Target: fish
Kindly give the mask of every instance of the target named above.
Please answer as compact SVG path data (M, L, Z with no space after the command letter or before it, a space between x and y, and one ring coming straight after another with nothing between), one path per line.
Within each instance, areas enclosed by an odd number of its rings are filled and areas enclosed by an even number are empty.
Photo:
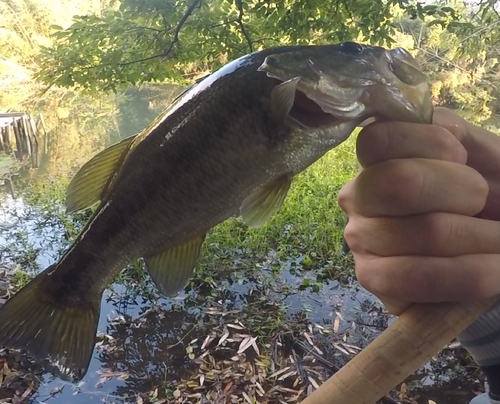
M0 347L24 349L48 371L62 379L76 382L86 375L95 343L102 294L118 273L130 262L142 258L153 282L164 296L174 296L186 286L192 276L206 233L216 225L233 216L240 216L248 226L257 228L265 224L281 207L295 175L307 168L327 152L347 139L354 129L368 119L387 119L431 123L432 110L427 79L410 53L401 48L389 49L350 42L330 45L288 46L262 50L238 58L200 80L183 93L144 130L101 151L81 167L68 185L66 203L68 213L95 206L93 215L61 258L35 277L0 308Z

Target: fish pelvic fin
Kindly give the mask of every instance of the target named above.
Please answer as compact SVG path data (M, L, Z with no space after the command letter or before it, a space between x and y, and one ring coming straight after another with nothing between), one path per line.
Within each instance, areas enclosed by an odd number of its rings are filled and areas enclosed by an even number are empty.
M243 202L240 208L240 213L244 221L249 227L258 228L262 226L280 209L283 204L291 184L293 178L293 174L286 174L258 189L246 198Z
M94 347L100 308L100 295L92 302L71 302L55 297L44 291L43 283L48 281L47 274L52 267L49 268L35 278L12 297L0 309L0 346L12 349L24 349L30 354L48 371L62 379L74 382L80 380L87 371Z
M149 257L144 257L147 269L153 281L161 293L169 297L174 297L184 288L193 274L196 264L200 254L201 248L205 235L201 235L194 238L173 248Z

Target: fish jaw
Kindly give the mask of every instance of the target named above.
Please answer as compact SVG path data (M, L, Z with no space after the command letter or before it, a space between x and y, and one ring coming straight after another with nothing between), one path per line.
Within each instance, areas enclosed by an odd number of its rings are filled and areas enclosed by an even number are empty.
M322 119L330 126L335 125L334 120L340 122L353 121L360 122L372 117L419 123L431 123L433 110L427 78L420 70L416 62L408 52L401 48L389 50L379 47L363 45L350 42L336 45L312 47L287 53L269 55L259 69L270 77L283 81L298 77L297 94L301 93L320 108L323 113L331 116L329 120ZM296 118L308 127L311 123L303 122L300 116ZM321 119L316 126L322 126ZM292 110L291 118L295 118Z

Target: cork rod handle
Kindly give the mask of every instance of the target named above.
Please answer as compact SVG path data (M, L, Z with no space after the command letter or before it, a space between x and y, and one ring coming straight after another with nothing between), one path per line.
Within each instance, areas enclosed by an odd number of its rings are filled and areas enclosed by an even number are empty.
M411 306L390 326L369 345L307 398L301 404L373 404L400 383L440 350L476 319L481 314L499 300L498 296L484 301L461 303L415 304Z

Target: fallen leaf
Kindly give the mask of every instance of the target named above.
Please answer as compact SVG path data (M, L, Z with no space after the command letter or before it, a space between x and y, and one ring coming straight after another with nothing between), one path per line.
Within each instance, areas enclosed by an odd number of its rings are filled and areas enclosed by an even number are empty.
M227 327L236 329L241 330L245 329L243 328L245 327L239 326L241 325L231 324L227 324Z
M4 362L3 365L3 373L6 377L10 375L11 373L11 371L7 364L7 362Z
M233 383L231 380L226 386L223 391L224 391L225 394L227 394L231 387L232 387Z
M314 344L312 340L310 335L306 332L303 333L303 334L307 340L310 345L313 346L314 346Z
M278 380L284 380L289 377L297 373L296 372L294 369L293 371L291 371L279 377Z
M337 343L335 343L333 344L334 348L338 349L338 350L347 355L350 355L350 353L344 348L339 344Z
M209 335L208 334L204 341L201 347L201 350L203 350L207 347L206 346L214 339Z
M257 388L261 393L261 395L265 395L265 391L262 386L259 382L256 382L255 384Z
M270 377L270 378L274 377L278 377L277 376L284 373L290 369L289 365L288 367L286 367L278 371L277 371L268 377Z
M256 338L253 338L251 344L255 351L258 356L260 355L260 352L258 347L256 343Z
M224 334L221 337L217 345L220 346L229 336L229 332L227 329Z
M33 385L30 385L24 392L21 397L21 399L23 402L25 398L26 399L33 390Z
M333 329L334 333L338 333L339 328L340 324L340 318L337 314L336 316L333 324Z
M249 404L253 404L252 400L250 398L246 392L242 392L242 394L245 399Z
M244 352L246 349L252 345L252 337L248 336L250 337L247 337L241 342L237 353L239 354Z
M404 383L402 383L400 387L400 396L402 397L406 396L406 395L408 391L407 385Z
M316 389L320 388L319 387L318 383L312 378L313 377L308 376L308 379L310 382L315 388Z
M158 397L158 389L157 387L151 395L151 399L152 398L154 399Z

